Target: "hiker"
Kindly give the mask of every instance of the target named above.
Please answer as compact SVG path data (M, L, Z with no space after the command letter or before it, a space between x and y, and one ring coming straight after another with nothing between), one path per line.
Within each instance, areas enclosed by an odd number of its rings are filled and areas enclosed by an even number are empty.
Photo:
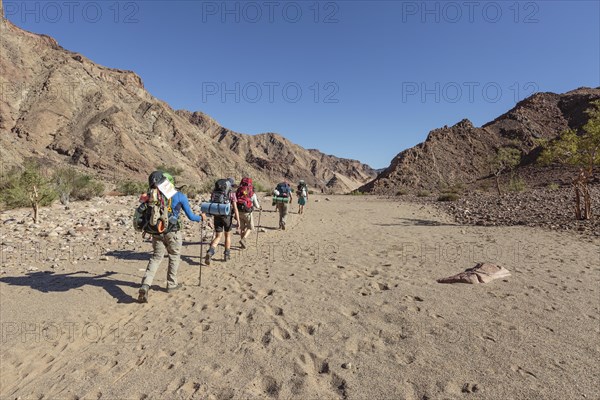
M203 213L199 216L193 213L186 195L176 190L174 186L174 179L170 174L155 170L149 177L149 192L140 198L142 203L138 209L145 210L146 214L136 211L134 218L139 217L138 221L143 221L141 226L136 227L151 235L153 251L140 287L138 301L144 303L148 302L148 293L153 281L156 272L166 252L168 253L167 292L170 293L182 287L177 283L177 272L180 261L180 253L182 246L182 224L179 217L182 209L188 219L194 222L206 221L207 216ZM164 194L160 190L170 190L170 193ZM166 182L170 183L170 188Z
M233 215L238 222L238 232L240 218L238 210L236 193L233 189L235 185L235 180L231 177L230 178L217 180L215 184L215 188L211 195L211 203L231 204L231 208L229 214L225 215L214 215L214 222L215 236L210 245L205 257L205 263L209 265L224 232L225 240L224 262L231 259L230 251L231 247L231 232Z
M298 202L299 207L298 210L298 214L302 214L304 210L304 206L305 206L308 200L308 189L306 184L304 180L300 180L297 188Z
M286 219L288 212L288 207L292 200L292 190L290 186L287 181L285 181L278 184L274 192L273 201L276 207L279 212L279 229L286 230Z
M249 236L254 229L253 213L254 209L262 209L258 201L257 196L253 189L252 179L247 177L242 179L236 193L238 213L239 213L240 239L240 248L245 249L246 247L245 239Z

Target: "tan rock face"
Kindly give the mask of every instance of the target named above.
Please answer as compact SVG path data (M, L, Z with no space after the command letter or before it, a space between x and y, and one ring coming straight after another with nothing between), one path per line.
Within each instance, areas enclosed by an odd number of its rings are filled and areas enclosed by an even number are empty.
M376 193L391 192L401 188L436 190L444 185L463 184L470 185L490 175L489 161L500 147L510 143L520 148L524 155L522 165L527 166L537 158L535 138L553 138L567 129L580 129L587 121L585 110L591 107L590 103L600 98L600 88L593 89L581 88L564 94L544 93L535 94L520 102L511 110L479 128L466 119L450 127L445 127L431 131L425 141L398 154L392 161L389 167L380 174L378 178L364 186L359 190ZM529 171L532 180L536 180L536 172L545 173L547 171Z
M47 160L50 165L70 163L107 180L135 179L144 181L148 173L160 164L184 168L182 179L191 184L216 177L249 175L264 185L272 185L285 178L293 182L304 178L311 187L322 188L336 175L343 184L330 189L340 193L350 191L374 178L375 172L368 166L354 160L342 159L313 150L305 149L276 134L270 133L253 136L233 132L221 126L209 116L199 112L176 111L147 92L139 76L132 72L106 68L96 64L79 54L65 50L52 38L23 31L2 17L0 24L1 35L0 44L0 151L5 167L22 162L25 158L33 156Z

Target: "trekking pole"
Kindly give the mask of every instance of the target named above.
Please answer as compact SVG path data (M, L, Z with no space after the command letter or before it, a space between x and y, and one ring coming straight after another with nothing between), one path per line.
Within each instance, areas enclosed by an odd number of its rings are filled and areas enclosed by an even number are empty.
M262 212L262 207L259 211L259 215L258 224L256 228L257 232L256 242L256 246L258 249L258 243L260 227L260 223Z
M203 254L203 246L204 234L203 236L204 230L204 221L202 221L201 223L201 227L200 246L200 251L199 270L199 282L198 286L201 286L201 277Z

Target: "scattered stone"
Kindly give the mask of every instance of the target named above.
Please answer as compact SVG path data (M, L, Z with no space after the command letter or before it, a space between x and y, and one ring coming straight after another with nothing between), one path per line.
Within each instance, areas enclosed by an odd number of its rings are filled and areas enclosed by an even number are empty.
M98 259L101 261L108 261L109 259L109 257L107 256L102 256Z
M600 217L597 210L592 210L595 214L591 220L583 221L575 220L573 209L573 194L571 188L567 185L557 190L535 187L519 193L509 192L499 196L495 193L485 193L477 191L465 192L460 199L455 202L439 202L429 199L415 198L411 200L420 203L427 203L439 208L451 214L459 224L482 226L526 226L565 231L573 231L583 235L594 237L600 236ZM592 198L600 198L600 185L591 185L590 190Z

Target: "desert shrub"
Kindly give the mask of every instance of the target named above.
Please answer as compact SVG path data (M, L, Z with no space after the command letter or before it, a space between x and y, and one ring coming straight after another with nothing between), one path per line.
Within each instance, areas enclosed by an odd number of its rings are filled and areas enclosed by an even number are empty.
M464 184L462 183L447 184L443 183L443 184L439 185L439 192L444 193L451 193L460 194L464 192L465 188Z
M509 190L513 192L521 192L525 190L526 188L526 184L524 180L520 177L518 176L514 176L509 182Z
M129 180L120 182L117 186L117 191L125 195L138 195L143 193L148 190L148 184L144 182L137 182Z
M38 164L34 162L26 162L23 168L12 168L6 175L5 179L2 180L2 189L0 192L0 200L4 208L10 209L30 206L33 210L33 219L37 224L39 207L51 205L57 197L57 194L48 178L43 175Z
M314 193L314 191L313 190L309 190L308 193L309 195L313 195Z
M180 175L185 171L183 170L185 169L174 166L172 166L160 165L156 167L157 170L162 171L168 173L174 177Z
M67 205L71 199L80 200L88 200L103 195L105 189L104 184L96 180L91 176L79 173L72 168L62 168L56 170L52 177L53 184L62 204Z
M264 186L261 182L253 182L254 190L256 192L270 192L270 190L269 188Z
M349 193L351 195L364 195L364 193L358 190L354 190Z
M510 177L511 183L515 178L514 173L515 169L519 164L521 160L521 151L516 148L506 146L498 149L496 154L489 159L489 166L495 178L496 187L499 197L501 194L500 177L503 173L508 172L510 173Z
M81 175L77 177L71 196L77 200L89 200L95 197L98 197L103 195L105 188L104 183L97 181L88 175Z
M422 191L417 192L416 196L419 197L427 197L431 196L431 194L430 192L425 190L420 190Z
M448 193L443 193L438 196L437 200L440 201L457 201L460 197L460 195L456 193L446 192Z
M200 190L197 186L193 185L183 185L183 186L179 188L179 191L186 195L189 199L194 199L198 198L200 194Z
M199 188L199 193L204 194L211 193L213 190L215 186L215 182L217 181L217 178L207 178L206 180L202 182Z
M395 195L398 196L403 196L408 194L408 191L405 189L401 189L397 191Z
M548 184L547 188L550 190L554 191L559 189L561 187L556 183L552 183Z

